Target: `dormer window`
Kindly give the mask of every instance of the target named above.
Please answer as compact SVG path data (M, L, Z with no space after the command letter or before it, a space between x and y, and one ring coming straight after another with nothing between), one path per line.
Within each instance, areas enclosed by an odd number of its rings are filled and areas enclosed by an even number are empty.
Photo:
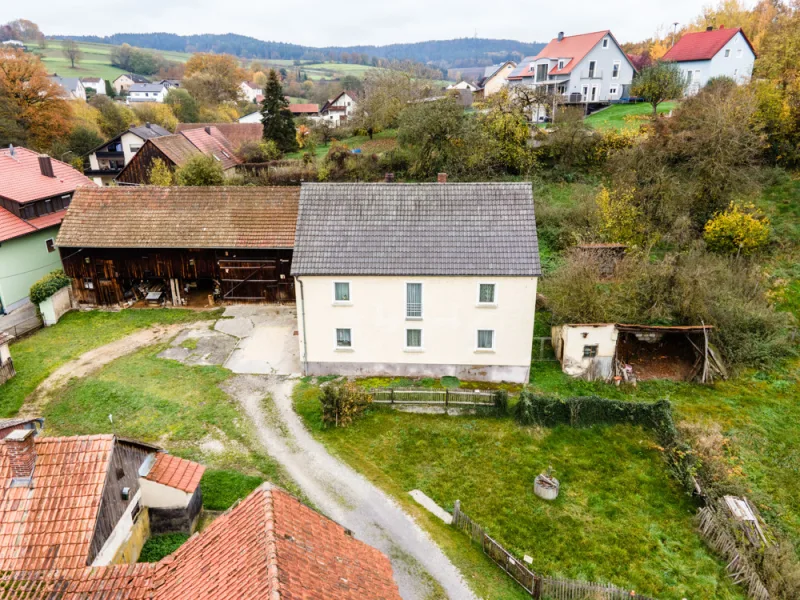
M564 68L565 62L563 59L558 61L558 69L560 70Z

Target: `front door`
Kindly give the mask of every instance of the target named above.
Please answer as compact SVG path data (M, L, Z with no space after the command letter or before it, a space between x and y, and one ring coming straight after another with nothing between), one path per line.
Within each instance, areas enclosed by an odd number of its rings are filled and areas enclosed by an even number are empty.
M591 91L591 101L594 102L597 100L599 94L598 91L598 86L592 86Z

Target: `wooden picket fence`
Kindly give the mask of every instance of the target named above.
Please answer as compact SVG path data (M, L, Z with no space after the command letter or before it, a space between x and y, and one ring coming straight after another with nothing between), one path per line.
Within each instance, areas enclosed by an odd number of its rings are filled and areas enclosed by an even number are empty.
M559 578L546 577L535 573L514 557L501 545L487 534L482 527L461 511L460 502L456 501L454 508L452 525L458 529L464 531L475 542L480 544L485 554L527 591L533 599L542 600L653 600L652 598L638 594L634 591L623 589L613 585Z
M373 403L379 404L402 405L437 405L446 407L451 406L494 406L494 391L436 389L408 389L376 388L368 390L373 399Z

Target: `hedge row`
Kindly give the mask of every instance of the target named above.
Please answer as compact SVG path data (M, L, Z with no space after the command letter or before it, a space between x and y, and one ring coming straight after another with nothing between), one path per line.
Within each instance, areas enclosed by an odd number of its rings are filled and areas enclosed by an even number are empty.
M37 305L51 297L62 288L70 285L71 281L69 277L65 275L64 270L56 270L46 275L31 286L29 294L31 302Z

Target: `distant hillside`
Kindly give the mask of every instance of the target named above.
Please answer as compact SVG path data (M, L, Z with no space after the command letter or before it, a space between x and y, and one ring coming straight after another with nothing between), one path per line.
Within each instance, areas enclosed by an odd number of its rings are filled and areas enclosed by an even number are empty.
M135 46L166 51L227 53L246 58L323 61L328 60L368 64L374 59L412 60L446 69L451 68L481 66L538 53L544 44L506 40L475 38L467 38L381 46L324 47L320 48L277 42L262 41L251 37L234 34L207 34L183 36L169 33L149 33L145 34L123 33L104 37L96 36L53 36L57 39L67 37L79 41L119 45L126 43Z

